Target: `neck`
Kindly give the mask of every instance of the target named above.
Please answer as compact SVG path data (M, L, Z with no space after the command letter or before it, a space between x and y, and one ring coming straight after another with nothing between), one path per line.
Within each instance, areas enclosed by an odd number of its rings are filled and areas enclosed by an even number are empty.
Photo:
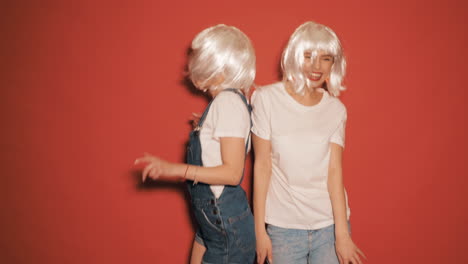
M286 86L286 90L296 102L306 106L312 106L319 103L323 97L323 93L319 91L320 87L315 88L309 87L305 87L303 95L297 94L294 90L291 83L287 82L285 88Z
M289 94L301 97L312 96L316 95L319 91L319 89L324 89L321 87L312 87L304 86L304 94L302 95L296 93L293 87L293 83L290 81L286 81L285 86Z

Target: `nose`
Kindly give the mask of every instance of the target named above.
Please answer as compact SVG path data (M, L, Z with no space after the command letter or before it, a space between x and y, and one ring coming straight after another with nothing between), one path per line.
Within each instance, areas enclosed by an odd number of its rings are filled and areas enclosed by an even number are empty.
M312 65L314 70L319 70L320 68L320 60L318 56L316 56L313 61Z

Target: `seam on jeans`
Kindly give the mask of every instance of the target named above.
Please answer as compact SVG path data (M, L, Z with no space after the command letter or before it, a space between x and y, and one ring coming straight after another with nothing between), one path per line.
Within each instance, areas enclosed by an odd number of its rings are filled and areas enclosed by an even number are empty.
M216 231L221 232L223 231L220 229L212 223L211 222L205 213L203 209L199 209L206 220L210 226L216 230Z
M322 243L316 247L312 250L310 252L312 253L318 250L322 247L327 245L331 245L336 251L335 242L336 241L328 241L323 243Z
M308 249L309 255L312 250L312 246L313 234L309 229L308 234Z
M245 211L240 214L236 216L230 217L228 219L229 224L233 224L245 218L250 215L251 211L250 213L250 208L248 207Z
M226 254L224 257L224 263L229 264L229 239L227 233L226 227L224 221L221 219L223 219L221 210L218 207L218 214L221 220L222 225L224 229L224 230L222 233L223 237L224 235L225 249Z

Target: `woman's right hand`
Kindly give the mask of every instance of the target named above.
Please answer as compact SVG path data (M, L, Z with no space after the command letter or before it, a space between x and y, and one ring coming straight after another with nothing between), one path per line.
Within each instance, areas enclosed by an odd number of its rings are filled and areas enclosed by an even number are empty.
M266 258L268 264L269 263L271 264L273 263L272 256L272 245L271 240L267 233L263 232L262 234L256 236L256 243L257 263L259 264L263 264L265 261Z
M142 172L142 181L144 182L146 179L148 177L154 180L158 179L161 175L165 175L169 177L168 172L172 164L160 158L147 153L145 153L143 157L137 158L134 163L135 165L144 164L145 166Z

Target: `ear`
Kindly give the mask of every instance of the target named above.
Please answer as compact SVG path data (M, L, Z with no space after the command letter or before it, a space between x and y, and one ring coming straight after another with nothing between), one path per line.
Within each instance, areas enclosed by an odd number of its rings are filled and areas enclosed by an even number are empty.
M225 78L224 73L218 73L212 80L212 86L218 86L222 84L225 80Z

